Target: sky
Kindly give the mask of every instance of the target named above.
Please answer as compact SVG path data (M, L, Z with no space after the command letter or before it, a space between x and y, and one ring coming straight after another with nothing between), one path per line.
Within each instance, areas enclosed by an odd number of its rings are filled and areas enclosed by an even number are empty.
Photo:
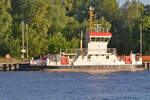
M150 4L150 0L139 0L145 4Z
M150 0L140 0L141 2L145 4L145 5L150 4ZM126 0L120 0L120 4L122 5Z

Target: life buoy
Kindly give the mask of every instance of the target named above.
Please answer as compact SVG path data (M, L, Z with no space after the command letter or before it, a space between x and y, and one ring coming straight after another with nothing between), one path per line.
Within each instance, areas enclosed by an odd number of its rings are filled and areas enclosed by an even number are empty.
M132 61L131 56L125 56L125 64L132 64Z
M61 57L61 63L62 65L66 65L69 64L68 57Z

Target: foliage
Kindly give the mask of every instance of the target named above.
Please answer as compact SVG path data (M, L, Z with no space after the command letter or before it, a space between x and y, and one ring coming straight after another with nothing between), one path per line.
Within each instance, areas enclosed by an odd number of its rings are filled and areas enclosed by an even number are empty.
M107 21L106 21L104 17L101 17L98 21L98 23L102 24L103 29L104 28L107 28L109 31L111 28L111 24Z
M12 20L10 12L11 8L11 4L10 0L0 0L0 48L1 56L3 56L7 53L9 53L9 46L8 42L9 44L9 39L10 35L9 35L11 31Z
M59 33L55 33L49 40L48 43L49 51L50 49L49 53L55 53L55 54L60 52L60 49L68 49L70 47L70 43L67 41L66 40L65 36L64 38L62 34L58 32Z
M148 55L149 53L150 55L150 47L149 42L150 44L150 38L149 40L150 36L150 17L148 16L144 16L140 21L142 28L143 42L143 53Z
M1 52L0 56L4 56L6 53L10 53L14 57L21 57L22 41L22 27L21 22L24 21L24 25L29 27L24 27L25 39L25 50L27 45L27 38L29 39L28 43L29 45L29 57L35 57L46 54L51 53L59 53L59 49L72 48L79 48L79 41L81 30L84 34L89 26L89 15L88 11L90 6L94 7L94 13L96 13L97 18L94 20L98 23L103 24L103 27L107 27L113 35L111 40L109 44L110 47L116 47L120 54L129 54L132 50L135 54L139 52L139 43L140 25L142 25L143 41L143 53L148 55L150 52L149 40L150 36L150 5L144 5L137 0L133 0L131 1L127 0L121 7L118 2L118 0L0 0L0 52ZM85 35L83 35L83 44L85 44ZM29 34L27 37L27 30Z
M74 37L71 41L71 48L74 49L78 49L79 47L79 39L75 38Z

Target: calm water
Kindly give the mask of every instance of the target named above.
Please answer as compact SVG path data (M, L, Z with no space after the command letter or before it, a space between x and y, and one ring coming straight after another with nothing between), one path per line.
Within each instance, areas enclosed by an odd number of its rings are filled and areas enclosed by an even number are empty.
M95 74L71 72L67 73L59 72L0 72L0 100L150 100L150 71L142 71L140 72L121 72L105 74Z

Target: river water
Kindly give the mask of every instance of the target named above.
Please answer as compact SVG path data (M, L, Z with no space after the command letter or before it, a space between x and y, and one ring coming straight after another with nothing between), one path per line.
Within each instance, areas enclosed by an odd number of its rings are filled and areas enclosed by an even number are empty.
M0 100L150 100L150 71L141 71L137 72L119 72L103 74L92 74L88 73L72 72L0 72Z

